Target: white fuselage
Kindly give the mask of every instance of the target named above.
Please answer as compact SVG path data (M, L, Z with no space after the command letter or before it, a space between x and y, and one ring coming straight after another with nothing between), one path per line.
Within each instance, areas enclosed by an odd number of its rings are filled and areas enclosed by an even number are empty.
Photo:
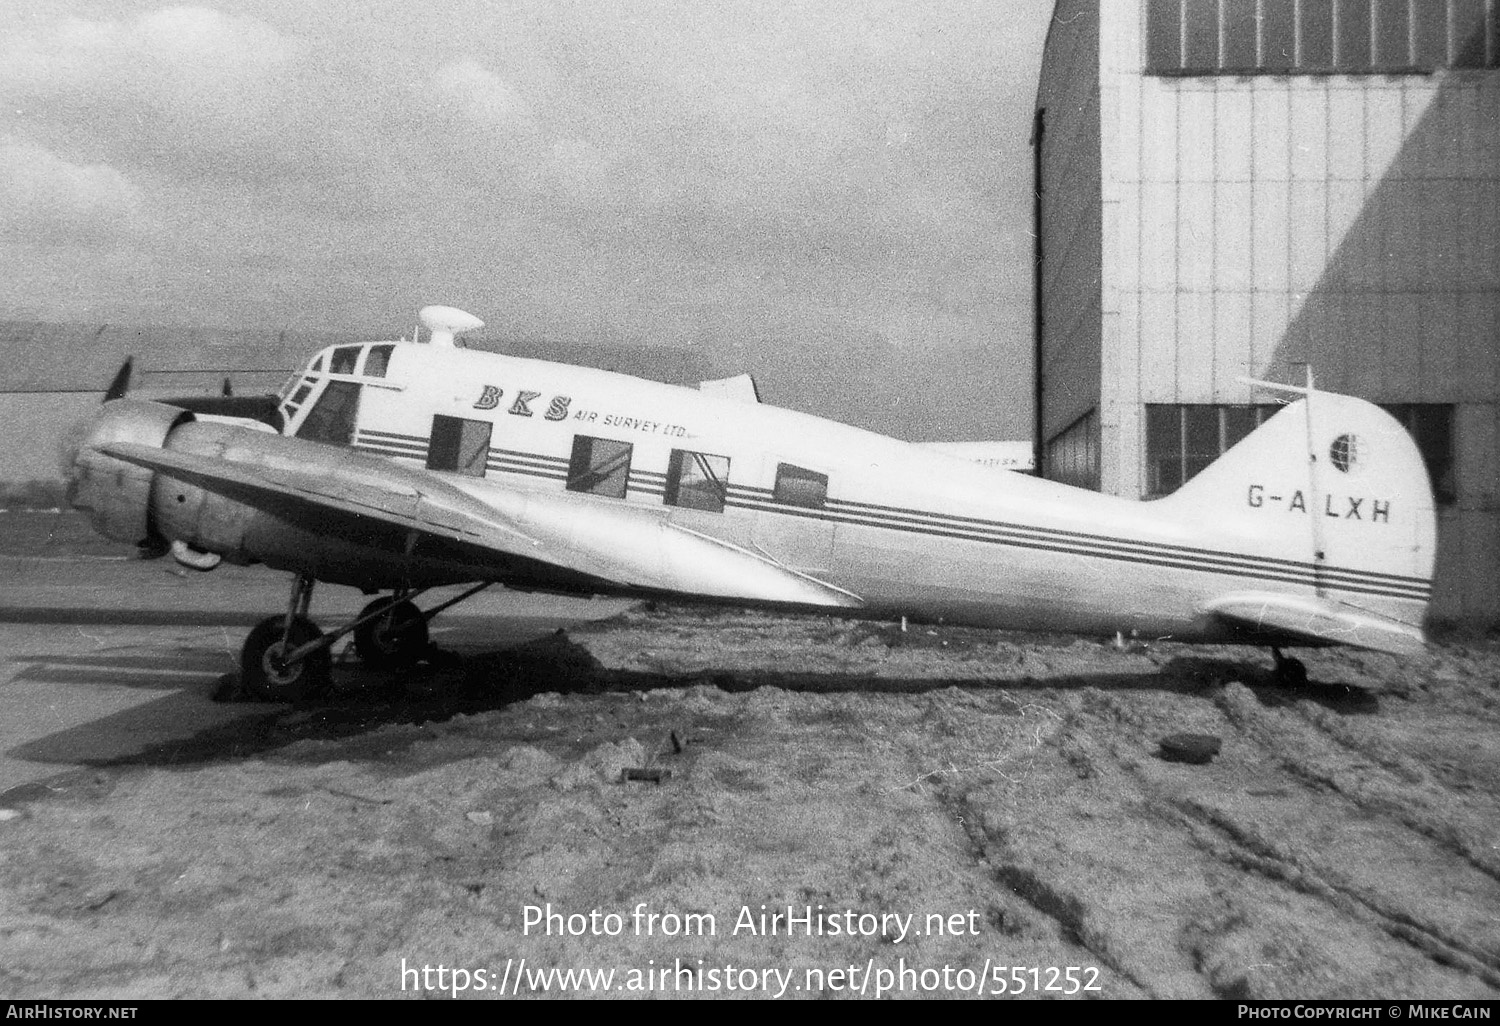
M711 591L695 585L690 566L673 577L675 539L705 536L746 551L848 597L843 613L976 625L1200 640L1228 635L1203 606L1214 596L1250 590L1317 595L1311 538L1289 553L1284 533L1262 531L1255 516L1206 517L1194 506L1128 501L1023 475L1000 472L916 445L801 413L601 371L468 350L387 343L383 375L331 374L334 350L324 351L286 391L287 434L307 436L309 415L332 380L360 385L349 444L359 451L438 471L472 495L518 510L516 494L565 496L545 505L550 537L585 536L597 520L628 510L637 521L661 524L621 544L661 548L632 558L653 561L682 586L660 589L713 600L736 600L732 582ZM696 481L698 498L714 493L703 475L717 479L722 503L683 499ZM1239 506L1256 480L1230 485ZM578 474L592 458L598 473Z

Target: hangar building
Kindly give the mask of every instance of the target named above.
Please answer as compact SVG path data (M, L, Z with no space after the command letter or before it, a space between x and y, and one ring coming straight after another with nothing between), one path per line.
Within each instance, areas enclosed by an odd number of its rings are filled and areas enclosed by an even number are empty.
M1124 496L1151 498L1171 493L1276 409L1277 394L1242 383L1242 377L1301 384L1310 363L1318 385L1381 403L1408 426L1425 457L1438 502L1439 541L1434 620L1500 623L1500 63L1500 0L1058 0L1043 54L1032 139L1036 174L1036 436L1043 475Z

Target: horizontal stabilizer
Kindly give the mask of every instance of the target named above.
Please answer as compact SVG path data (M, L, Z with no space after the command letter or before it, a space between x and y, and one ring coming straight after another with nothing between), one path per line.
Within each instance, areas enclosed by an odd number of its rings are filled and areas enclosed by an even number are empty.
M1424 650L1425 638L1421 628L1343 603L1318 596L1266 593L1241 593L1220 597L1206 604L1205 609L1227 624L1250 632L1259 643L1294 645L1348 645L1404 655L1418 654Z
M1034 449L1031 441L1007 440L1001 441L941 442L917 443L920 447L967 461L995 468L1021 472L1032 472L1035 467Z

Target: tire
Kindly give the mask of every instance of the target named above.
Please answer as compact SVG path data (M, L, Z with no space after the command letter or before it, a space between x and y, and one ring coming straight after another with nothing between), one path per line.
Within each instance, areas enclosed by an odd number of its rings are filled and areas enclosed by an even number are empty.
M283 651L295 649L324 635L310 620L299 616L293 619L287 642L283 647L284 616L274 616L263 621L254 628L247 638L241 653L241 682L244 692L253 700L268 702L293 702L326 693L331 685L331 656L327 647L314 653L292 667L279 666L277 658Z
M1294 658L1287 658L1276 670L1276 677L1278 684L1286 687L1295 688L1307 687L1309 681L1307 669L1303 662Z
M361 662L371 669L388 670L407 668L417 662L429 649L428 623L414 604L408 601L386 598L369 603L360 613L360 619L384 608L385 613L360 625L354 632L355 651Z

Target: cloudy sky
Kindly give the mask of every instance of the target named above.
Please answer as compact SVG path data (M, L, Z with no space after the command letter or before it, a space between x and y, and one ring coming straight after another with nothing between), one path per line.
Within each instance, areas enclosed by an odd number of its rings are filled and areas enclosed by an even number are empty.
M196 6L74 0L9 0L0 7L0 318L397 331L427 302L464 306L502 335L674 346L764 338L795 342L859 337L916 356L936 348L986 345L1025 361L1030 327L1029 126L1040 48L1053 0L513 0L252 0Z

